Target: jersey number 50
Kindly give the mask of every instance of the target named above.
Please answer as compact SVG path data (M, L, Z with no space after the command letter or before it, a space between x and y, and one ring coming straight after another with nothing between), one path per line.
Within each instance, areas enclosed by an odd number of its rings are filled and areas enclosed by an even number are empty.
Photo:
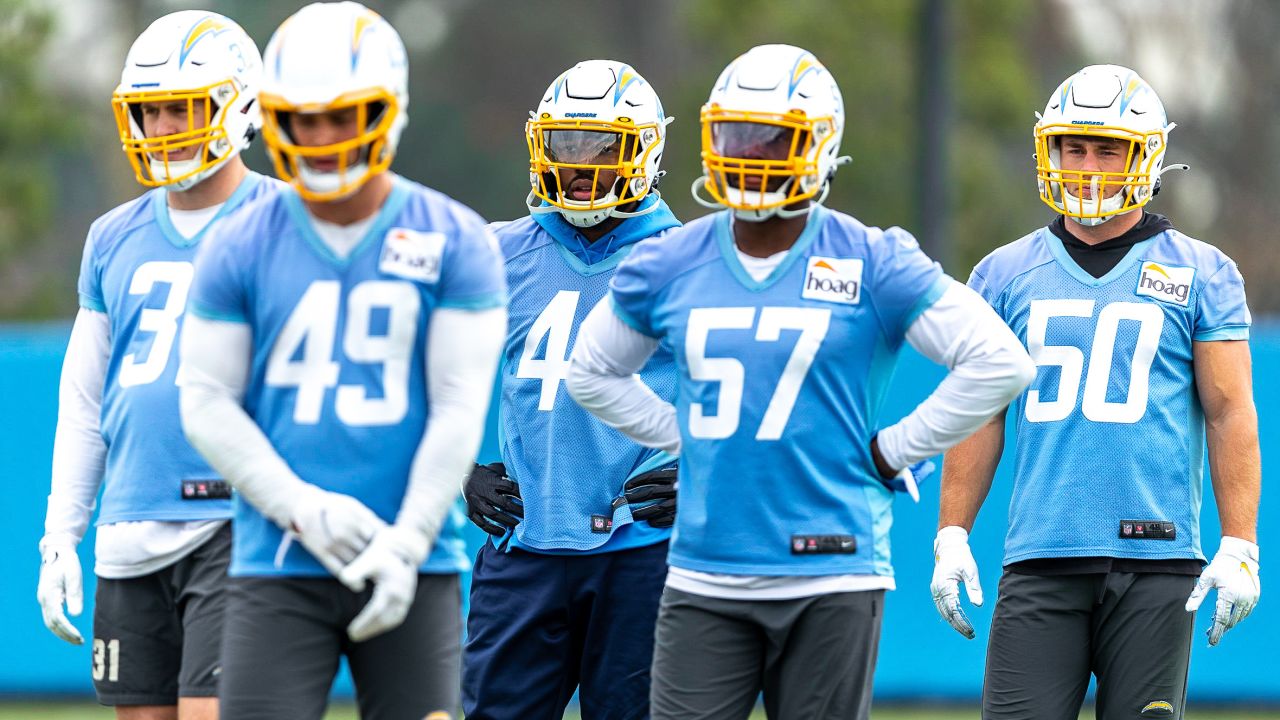
M1084 417L1094 422L1135 423L1145 415L1148 403L1150 370L1157 352L1165 314L1153 303L1115 302L1104 306L1097 317L1081 407ZM1054 401L1042 401L1040 389L1028 390L1025 406L1025 418L1031 422L1052 422L1066 419L1076 407L1085 359L1081 349L1068 345L1047 345L1046 336L1049 321L1056 317L1092 318L1096 301L1077 299L1034 300L1031 304L1027 328L1027 343L1029 354L1038 367L1060 367L1059 382ZM1137 341L1129 369L1130 375L1124 402L1107 401L1119 325L1122 320L1137 321L1139 325Z

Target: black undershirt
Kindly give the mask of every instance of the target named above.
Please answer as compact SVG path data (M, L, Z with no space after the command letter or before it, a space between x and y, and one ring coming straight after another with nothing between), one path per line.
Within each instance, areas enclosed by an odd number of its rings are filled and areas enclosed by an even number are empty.
M1047 576L1117 572L1136 573L1160 573L1198 576L1202 571L1203 563L1195 559L1164 559L1158 560L1091 556L1087 557L1046 558L1029 559L1008 565L1005 569L1019 574ZM1050 231L1060 239L1072 260L1093 277L1099 278L1114 269L1134 245L1172 228L1171 223L1163 216L1145 212L1138 224L1120 236L1092 245L1087 244L1070 234L1064 216L1057 217L1049 226ZM1139 543L1162 542L1153 540L1134 541Z
M1050 231L1061 240L1067 252L1074 262L1093 277L1100 278L1115 267L1125 256L1133 246L1173 227L1169 220L1161 215L1144 212L1142 219L1134 227L1117 237L1092 245L1086 243L1072 235L1068 230L1065 217L1060 215L1048 226Z

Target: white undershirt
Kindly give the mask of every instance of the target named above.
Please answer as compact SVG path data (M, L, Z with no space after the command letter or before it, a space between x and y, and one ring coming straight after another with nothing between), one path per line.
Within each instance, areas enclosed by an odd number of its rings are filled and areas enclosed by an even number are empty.
M907 342L923 355L951 370L936 390L907 417L878 433L881 453L890 466L898 469L939 454L961 441L1007 405L1034 378L1034 366L1018 339L978 294L953 280L941 296L914 321L906 333ZM635 375L658 346L658 341L637 331L618 318L606 296L590 313L581 326L571 358L566 387L580 405L643 445L678 454L681 441L674 406L658 397ZM666 583L674 588L695 594L731 599L786 599L820 594L895 587L891 576L843 575L822 577L756 576L704 573L671 567ZM772 258L753 258L748 273L768 275Z
M377 218L377 212L367 217L347 225L342 225L328 222L309 215L313 227L319 237L332 252L339 258L346 259L365 236L370 228Z
M219 203L209 207L191 210L181 210L168 206L170 220L176 231L185 238L190 239L203 230L222 208L225 203Z
M761 258L746 254L735 244L734 248L739 261L743 268L756 282L760 282L767 278L772 271L784 260L790 250L785 250L767 257Z

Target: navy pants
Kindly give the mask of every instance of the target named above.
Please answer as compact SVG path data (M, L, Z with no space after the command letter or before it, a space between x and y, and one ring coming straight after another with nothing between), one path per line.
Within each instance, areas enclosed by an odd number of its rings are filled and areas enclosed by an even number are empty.
M463 706L467 720L559 720L578 686L583 720L629 720L649 717L650 668L658 606L666 576L667 542L645 547L591 555L545 555L514 549L506 553L485 542L475 561L463 663Z

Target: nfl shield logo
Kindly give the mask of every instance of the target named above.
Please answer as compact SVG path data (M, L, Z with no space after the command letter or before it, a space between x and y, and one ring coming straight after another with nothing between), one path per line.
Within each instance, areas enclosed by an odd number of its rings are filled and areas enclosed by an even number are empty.
M802 552L805 548L805 543L803 538L797 538L793 540L793 552Z
M1126 536L1131 536L1133 533L1133 527L1132 523L1122 523L1122 533Z

